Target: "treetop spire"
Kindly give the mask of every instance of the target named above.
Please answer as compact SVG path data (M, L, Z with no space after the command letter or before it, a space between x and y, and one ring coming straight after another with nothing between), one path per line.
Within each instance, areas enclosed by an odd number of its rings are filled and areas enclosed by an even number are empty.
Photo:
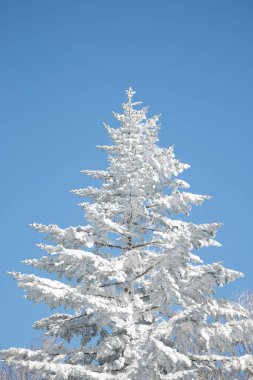
M133 87L129 87L127 91L126 89L126 94L128 98L129 103L131 103L132 99L135 93L136 95L136 92L131 88Z

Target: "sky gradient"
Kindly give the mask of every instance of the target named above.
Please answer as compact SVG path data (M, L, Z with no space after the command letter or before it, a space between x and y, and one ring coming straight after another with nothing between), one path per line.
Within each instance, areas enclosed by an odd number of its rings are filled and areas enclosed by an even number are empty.
M160 146L175 145L176 156L192 166L182 177L190 183L192 192L212 195L214 199L194 209L189 219L196 222L223 222L224 226L218 234L218 240L223 244L222 248L202 250L206 262L223 261L227 267L244 272L247 277L219 290L219 295L231 297L234 292L253 288L253 253L251 241L253 225L252 179L253 61L253 4L251 0L207 0L154 0L122 1L82 0L26 1L2 0L0 4L0 102L1 106L0 119L1 138L0 143L1 186L0 191L1 254L0 269L0 302L2 309L0 317L0 348L12 346L28 346L39 341L39 334L30 328L34 321L48 315L51 311L44 305L36 305L24 299L14 280L6 275L6 271L35 272L19 262L24 259L38 257L42 252L34 245L44 240L27 225L34 222L50 223L65 227L84 223L82 211L77 205L80 200L68 191L89 185L92 181L79 173L83 169L105 169L107 156L94 146L109 143L101 123L106 122L116 127L111 111L119 112L125 97L125 89L131 86L137 91L136 98L150 106L150 115L161 113Z

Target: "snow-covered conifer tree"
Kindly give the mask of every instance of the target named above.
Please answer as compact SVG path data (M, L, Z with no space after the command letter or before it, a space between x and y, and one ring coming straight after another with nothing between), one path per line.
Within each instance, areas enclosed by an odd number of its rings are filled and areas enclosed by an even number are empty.
M253 378L253 359L248 350L252 342L253 324L247 311L238 304L214 297L215 288L241 277L241 273L224 268L221 263L205 265L195 251L203 247L220 245L214 238L220 223L195 224L180 218L180 214L188 215L193 205L200 205L211 197L188 192L189 185L177 176L190 166L180 162L175 158L172 147L158 148L158 116L147 118L147 108L139 108L140 102L132 102L134 91L130 88L127 92L127 103L123 104L123 114L113 113L119 124L118 129L105 126L113 145L99 147L108 153L109 169L100 171L84 170L83 173L103 181L101 188L89 187L72 191L85 200L81 203L88 224L84 226L61 228L56 225L33 224L38 233L45 233L52 245L41 244L40 248L47 253L42 258L26 260L25 264L59 275L59 281L18 273L10 273L26 293L26 297L37 302L45 301L50 308L65 307L68 313L59 312L35 322L34 328L44 330L48 335L58 338L58 344L35 350L12 348L0 352L1 361L19 367L26 367L33 373L39 373L45 379L88 379L149 380L162 379L179 380L210 379ZM80 346L67 345L75 336L80 338Z

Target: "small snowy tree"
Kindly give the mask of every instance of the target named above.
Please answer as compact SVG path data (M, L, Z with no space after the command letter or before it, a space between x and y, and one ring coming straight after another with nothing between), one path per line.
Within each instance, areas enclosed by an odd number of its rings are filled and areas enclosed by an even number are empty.
M132 102L134 91L130 88L127 92L128 101L123 106L123 114L113 114L121 125L116 129L104 125L112 141L112 146L98 146L109 154L109 169L98 171L86 170L82 173L103 180L101 188L91 187L72 191L87 201L81 203L89 224L84 226L61 228L56 225L33 224L34 228L41 233L46 233L53 245L39 245L48 254L38 259L28 260L24 263L57 275L64 280L59 281L18 273L11 273L17 280L20 287L26 291L26 297L37 302L45 301L51 308L65 307L69 313L59 312L36 322L33 328L45 330L48 335L58 338L58 344L35 350L12 348L0 352L0 359L8 364L29 369L33 373L39 373L46 379L114 379L123 380L172 379L179 380L210 379L253 378L253 358L248 352L239 350L242 344L245 348L252 343L253 323L247 311L239 304L214 297L215 288L241 277L241 273L224 268L221 263L205 265L195 251L203 247L220 245L214 238L220 223L196 224L175 218L181 214L188 215L192 205L200 205L210 197L185 191L190 185L176 177L190 166L177 161L171 148L161 148L157 146L158 136L158 116L147 118L147 108L138 108L140 102ZM75 337L81 338L78 348L65 344Z

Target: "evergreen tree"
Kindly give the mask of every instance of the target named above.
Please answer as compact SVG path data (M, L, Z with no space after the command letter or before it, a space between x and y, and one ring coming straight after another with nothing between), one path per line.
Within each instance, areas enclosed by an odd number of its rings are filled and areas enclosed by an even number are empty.
M215 288L241 277L241 273L224 268L221 263L205 265L195 251L203 247L220 245L214 238L220 223L196 224L176 218L181 214L189 215L192 205L201 205L209 196L193 194L185 190L190 186L176 176L190 166L176 160L172 148L161 148L157 146L158 136L158 116L147 118L147 108L138 107L140 102L132 102L134 91L130 88L127 92L128 101L123 106L123 114L113 113L121 125L116 129L105 126L113 145L98 147L108 152L109 162L108 170L94 171L86 170L82 173L103 180L101 188L91 187L72 191L87 200L81 204L89 224L75 227L61 228L56 225L32 224L38 232L45 233L53 245L39 245L48 254L38 259L26 260L24 263L57 275L62 281L18 273L11 273L17 280L19 286L26 291L26 297L37 302L45 301L51 308L65 307L69 313L58 312L33 324L35 329L43 329L49 335L57 338L59 343L36 350L12 348L0 352L0 359L10 365L27 368L33 373L39 373L45 379L110 379L127 380L168 379L179 380L210 379L253 378L253 359L248 350L252 342L253 324L248 312L239 304L214 297ZM67 345L75 336L80 338L80 346Z

